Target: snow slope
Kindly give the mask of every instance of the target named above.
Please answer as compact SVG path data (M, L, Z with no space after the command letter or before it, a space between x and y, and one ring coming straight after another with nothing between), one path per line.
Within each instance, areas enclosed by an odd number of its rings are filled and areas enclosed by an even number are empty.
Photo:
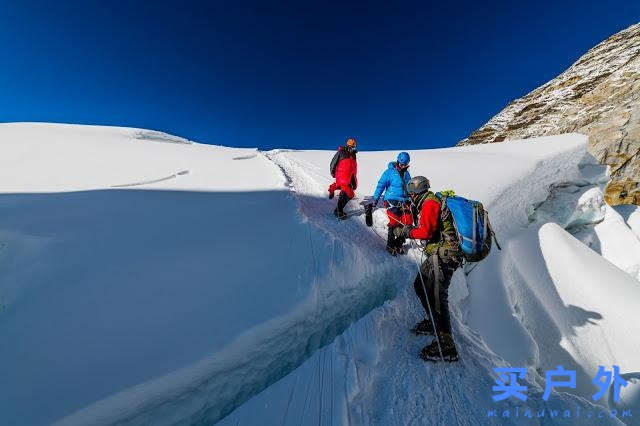
M638 280L640 280L640 232L637 231L638 225L633 222L639 215L631 213L627 222L624 214L629 211L628 207L632 207L632 211L638 211L638 206L628 206L624 205L613 207L604 204L602 192L598 190L598 198L603 200L603 208L605 213L601 221L594 226L576 230L575 234L579 239L616 266Z
M377 244L377 237L357 231L363 226L351 222L353 238L345 243L330 239L299 214L281 169L257 151L192 144L168 135L135 129L29 124L0 125L2 183L0 241L0 306L1 362L14 367L3 377L14 389L0 404L9 424L44 424L66 416L89 404L140 384L144 398L114 397L115 409L102 410L96 421L112 422L128 418L139 424L139 413L155 415L164 408L172 413L164 421L188 417L218 418L238 405L238 399L256 392L286 373L352 322L394 294L393 282L385 274L396 265L384 255L364 259L352 246ZM335 254L336 273L320 276L317 270ZM71 418L69 423L84 424L90 421ZM331 215L325 224L336 225ZM194 410L199 397L205 402ZM309 198L308 203L326 202Z
M287 244L303 247L309 244L308 225L295 218L295 207L279 169L255 151L179 143L167 135L129 129L50 125L17 124L0 126L0 249L0 361L12 367L1 375L12 391L0 398L4 424L42 424L51 422L104 397L191 364L223 348L243 331L285 314L308 295L311 270L300 267L292 280L287 265L291 260L305 266L310 260L307 250L292 254ZM112 186L154 180L172 175L176 177L159 182L120 190ZM281 240L287 234L286 244L274 246L271 241ZM280 282L280 287L266 286L265 282Z
M330 151L279 151L264 152L196 144L170 135L136 129L30 124L0 125L0 336L0 363L15 366L2 375L12 390L0 402L8 424L202 424L223 420L222 424L346 423L359 424L451 423L456 413L464 424L487 424L487 409L518 407L512 400L495 405L490 399L496 365L527 366L531 409L579 408L596 413L586 380L595 365L617 363L629 378L640 369L634 337L640 326L627 319L640 291L640 284L559 229L544 227L554 212L585 228L600 220L599 203L567 201L552 209L554 188L570 183L587 191L601 186L603 173L586 153L586 139L579 135L556 136L535 141L412 152L412 174L428 175L434 188L448 188L486 203L503 247L466 275L460 270L453 278L454 327L463 362L446 368L421 362L414 356L427 341L406 332L422 314L409 286L415 274L417 250L405 257L391 258L384 251L384 211L375 211L375 228L366 228L355 201L349 204L356 214L347 222L337 222L330 212L335 201L326 200ZM572 394L555 392L546 404L540 398L544 382L541 371L561 363L579 370L579 387ZM396 152L359 153L359 197L371 194L378 176ZM585 260L600 273L574 297L566 271L582 268ZM571 263L557 265L555 245L573 253ZM597 290L604 276L617 283L610 292ZM621 296L627 300L620 316L611 308ZM615 418L604 418L596 424L618 423ZM479 177L476 164L488 165ZM591 350L597 346L616 350Z
M624 219L627 224L638 238L640 238L640 206L630 205L623 205L621 206L616 206L615 209Z
M500 254L495 252L466 276L459 272L454 278L452 302L454 322L462 363L444 369L416 360L415 355L427 341L410 335L407 331L419 318L421 311L411 288L405 288L397 298L374 310L295 371L254 398L223 420L222 424L330 424L334 423L373 424L453 423L456 417L464 424L509 423L508 419L488 419L489 408L514 409L524 404L494 404L490 398L494 375L491 368L504 364L528 367L529 386L536 391L526 406L534 410L563 407L570 409L580 406L588 414L575 423L600 424L617 419L593 419L608 402L600 400L601 408L590 407L590 396L595 392L590 383L599 363L610 366L617 363L630 378L638 371L638 327L628 310L611 317L619 297L628 298L628 306L637 306L640 300L640 284L587 248L571 263L560 253L543 253L540 230L544 207L566 226L592 226L603 219L602 205L576 197L553 197L556 187L576 186L583 192L599 192L607 172L586 155L583 137L576 134L533 141L477 147L471 150L457 148L412 153L412 172L428 175L436 188L455 188L458 192L486 202L504 249ZM552 280L544 256L563 264L566 277L584 265L581 255L594 262L591 269L603 271L591 283L595 287L609 281L620 281L620 288L592 293L591 300L598 300L598 306L608 306L606 321L597 322L604 314L584 308L585 300L576 301L564 293L571 294L570 282ZM554 368L559 364L577 370L578 384L575 400L564 394L546 405L540 399L539 386L544 386L544 370ZM288 163L298 164L297 171L306 173L302 181L322 180L322 167L312 153L286 153ZM473 159L493 165L480 180L469 173L451 174L449 170L466 170ZM359 163L374 164L379 171L392 153L364 153L359 156ZM361 186L372 188L376 175L367 167ZM613 351L593 351L592 347L610 347L611 339L620 340ZM574 238L561 229L558 241ZM378 215L375 225L380 226L385 221ZM540 423L552 422L548 414ZM606 237L615 240L615 233Z
M562 312L553 312L555 325L561 330L565 329L560 345L569 352L572 359L586 371L595 371L600 364L619 365L623 372L637 372L640 349L640 340L636 339L637 326L633 320L637 311L640 294L640 286L638 282L572 237L554 223L547 223L540 228L539 233L540 246L547 269L562 302L568 309Z

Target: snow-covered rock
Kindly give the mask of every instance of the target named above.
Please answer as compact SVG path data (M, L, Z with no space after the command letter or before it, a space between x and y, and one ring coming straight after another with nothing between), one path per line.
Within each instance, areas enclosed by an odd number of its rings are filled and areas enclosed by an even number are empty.
M589 151L602 163L612 167L612 181L606 189L606 197L609 204L640 203L640 100L638 93L640 86L640 24L636 24L606 39L587 52L562 74L521 98L513 101L484 125L459 144L475 144L508 141L573 132L589 135Z

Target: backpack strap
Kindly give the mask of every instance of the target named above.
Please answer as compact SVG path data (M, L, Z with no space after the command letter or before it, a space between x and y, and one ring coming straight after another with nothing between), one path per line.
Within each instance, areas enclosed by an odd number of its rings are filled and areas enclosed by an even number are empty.
M502 250L500 245L498 241L494 230L491 224L489 222L488 227L492 237L495 242L498 249L500 251ZM488 220L487 221L488 223Z
M473 247L476 247L477 241L477 225L476 227L478 216L478 205L476 202L473 207L473 212L472 241Z

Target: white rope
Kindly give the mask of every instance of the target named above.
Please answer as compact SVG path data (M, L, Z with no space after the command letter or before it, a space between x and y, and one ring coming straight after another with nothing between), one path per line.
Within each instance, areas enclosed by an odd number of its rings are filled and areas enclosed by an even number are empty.
M452 404L452 406L457 425L460 426L459 417L451 388L451 385L449 381L441 345L440 339L437 331L435 318L434 318L430 304L428 295L421 270L421 264L424 258L424 252L422 252L421 258L419 264L417 257L414 257L424 294L426 300L430 318L432 323L439 352L442 361L442 365L445 381ZM411 240L409 244L413 244L413 240ZM447 305L446 309L448 309Z
M451 385L449 381L441 344L435 322L436 322L432 312L426 287L423 276L421 272L421 265L424 259L424 251L422 251L421 258L419 262L416 255L414 258L416 264L418 275L420 279L424 295L427 302L428 311L432 324L442 364L443 372L448 391L452 404L452 406L457 425L460 426L459 416L451 388ZM406 225L395 218L388 216L402 226ZM418 244L412 239L410 239L410 245L416 244L416 248L420 248ZM379 236L375 230L374 227L374 233ZM446 309L448 309L447 305Z

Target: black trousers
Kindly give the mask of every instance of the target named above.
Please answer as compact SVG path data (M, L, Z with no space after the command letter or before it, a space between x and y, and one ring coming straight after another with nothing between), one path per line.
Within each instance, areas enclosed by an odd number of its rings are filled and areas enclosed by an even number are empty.
M343 213L343 210L346 205L350 199L344 191L340 191L340 192L337 204L336 209L338 213Z
M439 257L429 256L421 265L420 272L416 277L414 281L414 289L424 308L429 317L429 305L431 308L431 312L433 316L432 320L436 328L439 333L451 333L451 327L448 300L449 288L452 275L459 266L459 262L443 262ZM427 305L427 296L429 303Z

